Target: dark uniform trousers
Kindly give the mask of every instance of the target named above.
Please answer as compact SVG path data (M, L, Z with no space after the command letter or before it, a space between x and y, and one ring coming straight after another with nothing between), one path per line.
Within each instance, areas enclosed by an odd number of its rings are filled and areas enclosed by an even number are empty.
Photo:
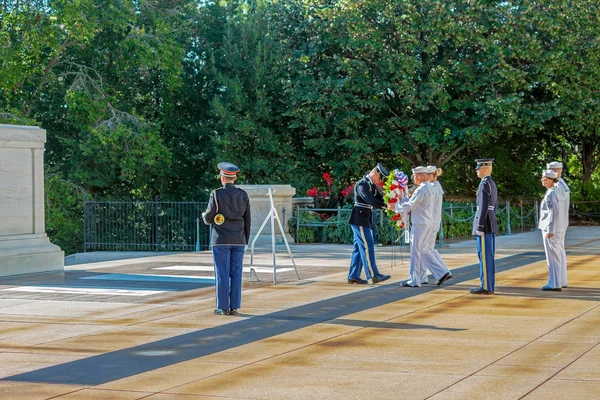
M481 287L486 290L493 291L495 290L495 240L496 234L492 233L486 233L481 236L476 236L477 248L477 253L479 258L480 276Z
M372 230L368 227L359 226L355 225L351 225L354 237L354 245L349 272L348 279L353 279L360 278L361 270L364 269L367 280L372 278L371 273L372 269L374 277L380 275L375 259L373 235Z
M226 310L230 308L237 309L241 307L243 260L245 247L248 243L250 232L251 221L249 199L246 192L229 183L222 188L212 191L207 209L203 215L204 223L212 225L211 243L215 268L216 305L218 309ZM225 217L223 224L219 225L214 223L215 214L221 214Z
M229 308L238 309L241 307L241 291L242 283L243 261L245 246L226 245L212 247L213 256L215 267L215 275L216 297L217 308L225 310Z
M385 207L383 196L370 179L366 176L357 182L354 189L354 196L355 204L352 210L349 222L353 232L354 240L354 246L349 270L348 279L355 279L360 278L361 270L364 269L367 280L375 276L380 275L375 259L373 225L373 213L378 209Z
M498 200L497 187L491 176L486 176L481 180L477 194L477 209L473 223L473 235L475 235L477 246L477 252L479 259L481 288L493 292L495 289L495 239L497 232L497 225L496 212L498 204ZM478 231L485 233L480 236L475 234Z

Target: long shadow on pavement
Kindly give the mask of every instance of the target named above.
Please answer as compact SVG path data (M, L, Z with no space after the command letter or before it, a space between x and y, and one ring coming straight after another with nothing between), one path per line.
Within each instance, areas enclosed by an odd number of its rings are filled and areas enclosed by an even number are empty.
M418 289L402 288L397 284L389 284L375 287L257 317L237 321L224 325L205 329L134 347L111 352L4 378L3 381L37 382L63 384L97 385L223 351L278 335L321 323L330 323L342 317L439 289L434 285ZM496 270L499 272L527 265L545 259L544 253L536 252L527 252L503 258L496 261ZM454 278L447 283L451 285L474 279L479 277L479 264L473 264L453 270ZM398 324L393 326L398 329L415 329L414 325L402 327Z

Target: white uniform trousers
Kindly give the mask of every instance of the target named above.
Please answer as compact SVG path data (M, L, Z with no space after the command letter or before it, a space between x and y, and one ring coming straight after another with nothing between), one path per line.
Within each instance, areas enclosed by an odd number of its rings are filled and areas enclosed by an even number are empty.
M556 234L550 238L546 237L547 232L542 231L543 240L545 251L549 275L548 280L548 286L551 288L561 288L561 271L562 251L564 251L564 234L562 238L560 234Z
M422 273L421 280L421 284L426 283L428 283L428 273L432 271L428 268L428 267L431 262L431 251L427 251L423 250L422 253L424 267ZM430 243L431 238L429 238L428 241L428 246L431 246L431 241ZM430 226L428 235L431 235L432 231Z
M560 278L559 282L561 287L568 287L567 270L567 259L565 247L565 233L560 233L554 236L559 236L561 242L560 245L561 254L560 263Z
M429 230L428 247L427 251L423 253L423 259L425 272L428 268L433 275L436 280L438 280L449 271L439 253L435 248L436 237L439 230L439 225L434 227L430 225ZM422 282L425 282L427 279L427 275L424 275Z
M429 233L430 229L428 225L424 224L413 224L410 233L410 278L407 283L412 286L416 286L420 287L423 280L423 276L426 276L425 260L427 257L428 252L430 252L429 247L429 241L430 237Z

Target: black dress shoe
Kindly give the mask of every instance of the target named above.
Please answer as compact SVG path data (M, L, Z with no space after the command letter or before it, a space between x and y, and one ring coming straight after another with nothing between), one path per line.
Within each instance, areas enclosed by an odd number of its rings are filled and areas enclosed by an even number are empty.
M481 287L473 289L470 290L471 295L472 294L494 294L494 292L492 291L487 290Z
M402 281L401 284L402 287L419 287L417 286L410 285L407 281Z
M446 272L436 283L438 287L439 286L445 282L453 277L451 273L450 272Z
M541 288L542 291L562 291L562 289L560 288L552 288L547 285L546 285Z
M568 286L566 285L564 286L561 287L563 288L568 288Z
M386 275L380 274L378 275L377 275L372 278L373 282L373 283L377 283L385 281L391 278L391 276L390 275Z
M367 281L360 278L351 278L349 279L348 280L348 284L365 284L369 283Z

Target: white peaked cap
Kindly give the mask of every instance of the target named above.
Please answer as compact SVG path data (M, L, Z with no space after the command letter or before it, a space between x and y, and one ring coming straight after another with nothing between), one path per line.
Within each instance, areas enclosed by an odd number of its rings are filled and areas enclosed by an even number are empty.
M413 168L412 171L413 174L424 173L428 173L428 167L423 166L420 166Z
M546 167L548 168L546 169L563 168L563 164L562 163L557 161L553 161L553 162L548 163Z
M542 176L545 177L546 177L554 179L558 177L558 173L552 170L544 170Z
M429 165L431 166L427 166L427 173L435 173L437 171L437 167L435 166Z

